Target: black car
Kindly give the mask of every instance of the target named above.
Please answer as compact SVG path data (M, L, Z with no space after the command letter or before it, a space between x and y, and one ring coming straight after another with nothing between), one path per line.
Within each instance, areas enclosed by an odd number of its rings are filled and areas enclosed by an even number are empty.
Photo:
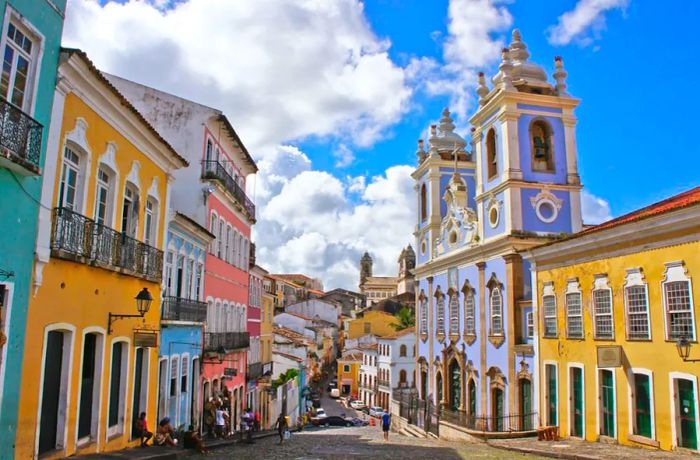
M320 421L319 425L324 427L333 426L342 426L349 427L353 426L353 421L344 418L339 416L331 416L324 418Z

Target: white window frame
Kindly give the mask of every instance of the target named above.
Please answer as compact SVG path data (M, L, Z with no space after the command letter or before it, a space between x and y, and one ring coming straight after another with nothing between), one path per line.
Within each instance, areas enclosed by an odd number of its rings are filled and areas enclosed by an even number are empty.
M137 237L139 225L140 204L140 190L138 185L130 181L126 181L123 188L121 212L119 216L119 221L118 230L130 237L135 239ZM127 197L127 192L130 192L132 195L130 199L130 216L127 216L128 222L127 228L123 230L123 224L124 208Z
M609 284L607 274L599 274L595 276L593 287L591 294L591 301L593 317L594 333L595 339L606 340L610 340L615 341L615 329L614 300L612 289ZM598 313L596 309L596 292L607 292L610 302L609 312L611 327L611 336L600 336L598 319L609 315L605 313Z
M445 304L444 295L440 294L439 296L436 296L436 300L435 304L436 306L436 329L438 334L445 334Z
M534 337L534 314L533 310L530 310L526 312L526 326L525 335L527 339L533 339Z
M649 379L650 406L651 428L651 438L647 439L655 440L657 439L655 421L655 407L654 378L653 371L643 368L630 368L628 371L628 431L629 435L644 438L642 435L635 434L636 428L636 419L635 415L636 409L635 374L646 375Z
M700 409L698 405L700 401L698 394L698 377L694 374L679 372L669 372L669 392L671 420L672 444L674 448L678 447L679 429L679 409L676 400L677 386L675 381L680 379L692 381L693 385L694 393L695 420L700 420ZM700 423L696 423L696 439L700 439Z
M619 411L617 397L617 383L616 368L605 368L596 366L596 391L597 395L596 402L596 433L601 437L602 419L602 394L601 389L602 382L601 375L602 371L611 371L613 382L612 386L614 390L613 393L613 405L614 409L613 424L615 434L614 439L619 439L619 430L618 419Z
M577 439L586 440L586 394L585 367L583 363L577 362L567 362L567 410L568 428L567 435ZM572 369L577 368L581 370L582 378L582 385L583 393L582 397L583 415L583 430L581 438L575 437L571 434L574 426L573 415L574 404L573 395L573 386Z
M565 292L566 326L566 335L568 339L581 339L585 338L585 328L583 312L583 297L578 278L573 278L568 280L567 284L567 288ZM571 318L579 318L581 327L581 331L580 335L576 335L572 334L571 327ZM578 296L578 314L572 314L569 300L573 296Z
M449 322L449 332L451 335L455 334L459 334L460 330L460 323L459 312L460 308L459 301L459 293L455 290L449 297L449 311L450 315Z
M216 254L218 258L223 260L225 258L224 247L224 243L225 235L224 233L226 225L224 219L220 217L218 222L217 235L217 252Z
M115 176L110 167L100 164L97 169L96 180L93 219L97 222L108 227L112 227L113 207L113 198L115 186L114 187ZM105 197L103 222L99 222L99 208L101 203L99 197L101 193L101 190L104 190ZM101 175L107 176L107 181L102 180Z
M86 158L80 147L73 143L66 143L62 151L61 158L61 171L59 181L57 204L58 207L69 209L74 212L79 214L83 214L83 205L84 171ZM66 206L66 191L64 187L64 182L66 178L66 174L69 169L75 173L74 197L71 209ZM66 157L68 150L78 158L78 163Z
M648 287L645 281L642 269L638 267L628 269L623 290L623 297L625 308L625 320L626 336L627 340L651 340L651 330L649 306L649 302ZM631 317L629 297L629 290L632 288L642 288L644 293L645 307L645 316L647 333L645 337L631 335ZM638 312L635 312L634 315L642 315Z
M543 337L550 338L558 337L557 300L553 282L545 282L543 286L542 302L543 330L542 328ZM546 302L551 299L553 303L553 311L548 312ZM552 324L553 321L553 332L548 332L548 324Z
M476 336L476 322L475 313L476 309L475 300L475 293L473 288L469 287L464 292L465 325L464 323L465 330L465 334L467 335Z
M423 295L419 297L420 307L420 334L428 334L428 299Z
M504 335L503 312L503 295L500 288L502 287L498 286L491 289L489 295L489 306L490 328L490 335L495 336L500 336ZM497 292L498 294L500 304L497 312L494 308L494 296ZM499 330L495 330L494 324L496 317L500 322L500 326Z
M662 288L663 308L665 327L665 339L671 341L676 341L678 338L671 337L670 313L668 309L668 302L666 290L667 284L675 282L687 282L689 291L690 309L691 324L693 333L692 337L685 337L690 341L695 341L697 336L695 317L694 301L691 276L688 276L687 270L683 261L674 261L665 264L666 268L664 273L664 277L661 288Z
M209 245L209 253L215 256L216 252L216 247L217 243L216 238L217 233L216 229L218 224L218 214L213 210L210 214L209 229L210 233L214 236Z
M143 242L153 247L157 247L157 239L158 215L159 213L157 200L153 196L148 196L144 208L144 219Z

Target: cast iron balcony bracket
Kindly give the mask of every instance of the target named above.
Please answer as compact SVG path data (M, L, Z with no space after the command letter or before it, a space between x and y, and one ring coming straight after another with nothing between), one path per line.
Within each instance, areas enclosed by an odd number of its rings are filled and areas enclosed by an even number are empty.
M107 333L108 335L112 333L112 325L116 320L126 318L143 318L144 315L138 314L114 314L110 312L108 316L108 324Z

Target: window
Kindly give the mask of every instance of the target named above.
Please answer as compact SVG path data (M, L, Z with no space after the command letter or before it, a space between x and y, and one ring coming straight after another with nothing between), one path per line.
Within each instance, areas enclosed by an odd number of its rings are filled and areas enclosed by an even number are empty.
M80 168L80 156L73 150L67 146L64 151L63 164L59 194L59 201L58 206L66 208L73 211L79 212L77 192L78 188L78 179Z
M436 295L437 298L436 305L437 333L440 334L445 334L445 304L444 295L440 292L440 288L438 285L438 291Z
M97 174L97 181L95 201L95 207L94 218L97 223L103 225L111 225L110 213L110 194L111 178L108 172L104 168L100 167Z
M186 290L184 298L188 299L193 299L193 290L194 268L194 260L190 259L187 263L187 267L185 275L185 286Z
M180 381L180 390L183 394L188 392L188 387L187 383L188 377L188 356L182 356L182 365Z
M420 194L421 217L422 222L427 220L427 192L426 185L422 183Z
M146 202L145 218L144 227L144 242L149 245L155 246L156 242L157 210L157 205L152 198L148 198Z
M122 212L122 219L121 232L135 239L138 223L138 214L139 198L138 191L134 185L130 183L127 183L124 190L124 194Z
M225 224L223 219L219 219L219 224L217 236L218 243L217 248L217 257L221 259L224 257L224 252L223 254L224 246L224 241L225 237L224 228Z
M216 237L216 225L217 219L216 215L212 213L211 217L210 218L210 227L209 229L211 234L212 234ZM216 242L214 238L210 244L210 252L211 254L215 254Z
M582 309L581 294L577 292L566 293L567 323L567 336L571 338L583 338L583 326Z
M596 281L596 285L601 287L596 288L593 292L593 301L595 332L597 338L610 339L614 338L614 329L611 291L607 286L607 278L600 278L601 282Z
M533 122L530 127L531 150L532 154L531 158L532 164L533 171L554 171L554 166L552 144L552 131L550 125L545 121L540 119Z
M128 371L126 367L128 358L129 348L125 342L114 342L112 348L109 397L108 416L108 436L122 431L123 427L125 406L125 395Z
M559 425L557 422L558 418L558 401L557 394L558 390L557 375L557 367L552 364L545 364L545 371L546 387L545 391L547 408L546 416L547 424L551 426Z
M173 292L173 260L174 256L172 252L168 251L165 256L165 296L171 296Z
M490 299L491 335L503 335L502 309L502 300L501 291L499 287L495 287L491 292Z
M400 345L400 352L399 356L402 357L406 357L407 355L407 348L405 344L401 344L403 345Z
M210 139L208 139L207 142L206 146L205 159L208 162L212 160L212 151L213 147L212 143Z
M492 127L488 132L486 138L487 163L488 179L493 179L497 175L498 171L498 164L496 148L496 136L495 131Z
M343 371L345 372L349 372L350 370L350 366L346 364L343 367Z
M556 303L556 297L553 295L545 295L542 300L543 300L544 329L544 337L553 337L557 336L557 326Z
M624 292L624 296L626 312L627 335L628 339L650 339L650 333L647 288L643 276L641 268L627 269L626 282Z
M171 361L170 382L170 389L169 393L171 397L176 396L177 392L178 368L178 358L173 357Z
M634 377L633 382L634 386L634 390L632 394L633 406L632 408L634 416L634 434L652 439L652 405L651 400L652 388L650 375L639 373L634 373Z
M459 304L458 293L454 292L450 297L450 304L449 302L450 310L450 334L459 334Z
M367 334L371 332L371 323L367 322L364 322L363 327L364 325L364 333Z
M470 335L475 335L475 306L474 291L471 287L467 286L464 291L465 324L465 334Z
M683 262L672 262L666 264L665 280L663 284L664 304L666 316L667 330L668 340L677 340L683 337L689 340L695 340L694 313L692 301L690 281L687 276Z
M3 53L3 64L0 82L0 95L7 100L27 113L31 105L31 92L34 87L34 73L39 64L33 62L39 47L34 38L30 36L29 31L10 21L8 25L6 40L4 40L5 46Z
M224 257L227 262L231 263L232 261L232 230L231 226L227 226L226 230L225 253Z
M534 316L532 311L528 311L526 314L526 336L529 340L530 339L534 337Z

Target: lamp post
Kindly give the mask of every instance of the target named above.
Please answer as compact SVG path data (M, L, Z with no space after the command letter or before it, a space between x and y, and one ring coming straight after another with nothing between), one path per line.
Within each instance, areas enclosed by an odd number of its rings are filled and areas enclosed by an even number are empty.
M135 297L137 310L140 314L114 314L110 312L108 316L108 324L107 333L112 334L112 323L118 319L127 318L143 318L150 308L153 298L148 289L144 287Z
M678 340L676 344L677 350L679 355L684 362L700 362L700 359L687 359L690 353L691 343L686 337L682 336Z

